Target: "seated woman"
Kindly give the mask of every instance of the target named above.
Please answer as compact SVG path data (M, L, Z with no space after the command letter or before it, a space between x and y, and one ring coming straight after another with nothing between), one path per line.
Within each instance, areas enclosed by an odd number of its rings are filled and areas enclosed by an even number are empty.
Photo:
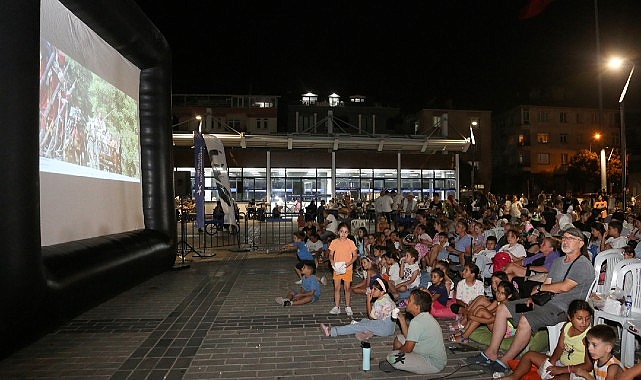
M377 264L372 262L372 260L368 257L363 257L360 261L364 276L363 281L352 285L351 290L356 294L366 294L367 291L376 279L377 278L382 278Z

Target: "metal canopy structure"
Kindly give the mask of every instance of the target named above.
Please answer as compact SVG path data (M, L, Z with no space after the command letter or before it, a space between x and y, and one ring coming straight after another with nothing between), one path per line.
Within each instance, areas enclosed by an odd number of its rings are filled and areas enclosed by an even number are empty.
M225 148L254 148L293 149L326 149L335 151L342 150L355 150L388 151L412 153L422 153L433 154L439 152L448 152L455 153L466 152L471 144L470 138L458 139L451 139L423 136L403 136L375 135L370 137L356 136L348 134L341 134L325 136L306 134L260 135L248 135L241 133L239 134L212 134L221 140ZM193 133L173 133L174 146L193 146Z

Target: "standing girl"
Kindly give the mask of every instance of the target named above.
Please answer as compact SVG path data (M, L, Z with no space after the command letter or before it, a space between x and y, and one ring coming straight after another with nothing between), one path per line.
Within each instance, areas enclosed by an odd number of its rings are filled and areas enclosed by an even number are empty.
M329 248L329 255L330 263L334 271L333 275L334 285L334 293L335 305L330 311L331 314L340 314L341 282L344 284L345 300L345 311L348 316L352 316L353 312L351 308L351 283L353 275L353 264L356 260L358 256L356 246L352 240L348 238L351 229L347 223L340 223L338 226L338 237L331 242Z
M396 306L387 293L388 285L386 281L378 277L372 284L367 293L366 307L369 318L365 318L358 322L347 325L332 327L327 324L321 324L321 329L327 337L332 336L347 335L356 333L358 338L362 340L367 340L373 336L390 336L394 334L396 325L391 319L391 315L393 310Z

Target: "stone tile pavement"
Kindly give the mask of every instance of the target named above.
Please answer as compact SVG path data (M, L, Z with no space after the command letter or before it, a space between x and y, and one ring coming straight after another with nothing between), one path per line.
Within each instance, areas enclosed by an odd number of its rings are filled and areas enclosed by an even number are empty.
M376 337L372 339L371 371L361 371L361 344L352 336L325 338L319 328L319 323L344 324L351 322L345 314L335 316L327 313L333 305L331 285L325 286L320 301L314 304L284 309L273 301L276 296L283 296L294 287L296 277L293 268L296 261L294 254L268 255L262 252L220 252L214 258L206 260L193 259L189 268L165 272L84 313L46 336L0 361L0 379L250 379L260 378L271 379L414 379L439 378L457 371L447 378L470 379L492 378L477 368L465 367L463 359L477 352L456 353L448 351L448 365L442 373L430 376L411 375L403 372L388 374L378 370L378 363L391 348L393 337ZM353 305L356 320L365 317L364 296L354 296ZM449 333L446 320L440 322L446 337Z

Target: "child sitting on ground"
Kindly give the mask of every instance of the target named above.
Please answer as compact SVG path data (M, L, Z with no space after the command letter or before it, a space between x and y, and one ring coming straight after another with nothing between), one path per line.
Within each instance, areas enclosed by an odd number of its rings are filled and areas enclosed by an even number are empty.
M484 287L483 282L477 279L479 272L479 267L472 263L465 263L462 275L463 279L459 281L456 287L456 304L451 305L451 311L455 314L460 314L462 318L462 323L464 324L464 318L467 312L466 308L470 302L476 298L476 297L484 295Z
M369 318L365 318L358 322L342 326L331 327L329 324L321 324L321 329L325 336L334 336L355 334L359 340L368 340L373 336L390 336L394 334L396 325L391 319L392 312L396 306L387 293L388 285L383 279L377 278L373 282L367 293L366 306Z
M449 254L445 247L449 247L448 234L445 232L439 232L435 238L429 254L428 254L425 265L432 267L435 267L437 261L442 260L446 260Z
M532 370L532 366L538 368L544 365L551 376L568 374L572 371L576 372L580 368L587 370L592 370L592 365L586 349L585 337L592 322L594 312L590 305L584 300L575 300L570 303L567 311L569 320L563 327L559 340L551 356L549 357L542 353L531 351L524 354L520 361L515 360L508 363L515 370L512 374L502 379L507 380L517 380Z
M427 292L431 295L432 299L432 311L438 308L445 308L447 304L449 292L445 285L445 274L441 269L435 268L431 272L431 285L427 288Z
M489 330L493 331L495 317L497 308L500 304L511 300L518 299L519 293L511 282L507 281L501 281L497 287L495 300L491 302L488 306L476 306L473 311L470 306L467 314L466 323L464 326L464 330L451 336L449 340L456 342L468 342L471 335L481 324L486 324ZM504 338L508 338L514 336L516 330L508 319L508 323Z
M378 219L376 227L376 231L380 233L383 233L386 229L390 229L391 226L390 225L387 219L384 215L381 215Z
M312 232L309 237L306 243L307 248L311 254L315 257L319 265L323 263L323 243L320 239L320 236L316 232Z
M351 290L356 294L365 294L372 284L376 279L381 277L377 264L373 263L371 259L367 257L364 257L360 259L362 271L364 272L363 281L356 284L352 285Z
M445 276L444 277L444 284L446 288L448 291L448 298L452 298L453 286L453 282L449 275L449 262L448 262L444 260L440 260L435 263L433 267L442 270Z
M304 262L311 262L314 268L315 273L315 260L313 256L308 249L304 241L305 235L301 231L297 231L292 234L293 241L290 243L283 246L282 249L297 249L297 255L299 262L295 265L295 270L299 278L300 279L294 283L299 285L302 284L302 270Z
M408 297L410 291L419 287L420 283L420 268L418 263L419 253L413 248L408 248L403 259L401 259L400 268L400 272L402 277L400 283L396 285L396 290L400 293L399 298L404 298ZM399 304L399 308L404 308L407 304L404 300Z
M379 362L379 368L385 372L392 372L400 370L418 374L430 374L442 371L447 363L447 358L441 329L438 323L430 313L433 298L427 293L415 288L410 294L406 312L413 316L410 323L403 312L398 318L402 334L397 335L393 343L393 351L388 354L386 360Z
M622 364L612 353L617 337L612 327L605 325L596 325L587 332L586 337L588 348L593 363L593 371L588 371L583 368L578 368L574 372L572 367L569 367L570 373L576 373L576 375L582 377L587 380L616 380L622 372Z
M275 302L285 307L295 305L301 305L318 301L320 297L321 293L319 281L315 275L315 265L311 262L307 261L303 262L301 271L303 275L300 291L292 291L288 293L287 297L276 297Z
M397 299L398 295L398 291L396 289L396 284L403 282L400 275L400 271L399 258L395 252L387 252L382 256L381 263L381 276L388 282L389 286L388 293L393 299Z

